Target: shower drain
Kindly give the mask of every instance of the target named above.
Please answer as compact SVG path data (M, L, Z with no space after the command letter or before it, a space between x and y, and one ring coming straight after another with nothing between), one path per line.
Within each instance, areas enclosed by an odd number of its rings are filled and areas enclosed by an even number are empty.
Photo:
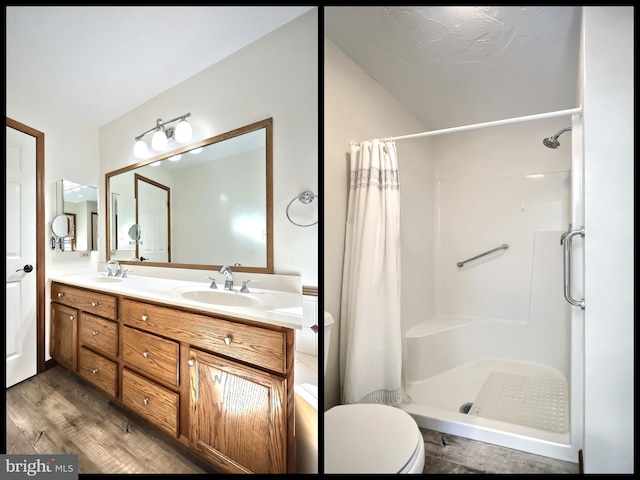
M471 401L470 403L466 403L461 406L459 410L459 412L464 414L468 414L473 404Z

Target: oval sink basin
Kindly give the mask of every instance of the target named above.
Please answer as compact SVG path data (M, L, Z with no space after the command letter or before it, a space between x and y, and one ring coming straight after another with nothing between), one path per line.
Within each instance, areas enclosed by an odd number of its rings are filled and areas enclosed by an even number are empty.
M115 277L104 276L98 276L100 277L95 277L88 279L92 282L97 283L114 283L121 282L123 278Z
M234 306L246 307L255 306L259 304L258 300L254 298L238 292L234 292L215 290L191 290L181 293L182 297L188 300L215 305Z

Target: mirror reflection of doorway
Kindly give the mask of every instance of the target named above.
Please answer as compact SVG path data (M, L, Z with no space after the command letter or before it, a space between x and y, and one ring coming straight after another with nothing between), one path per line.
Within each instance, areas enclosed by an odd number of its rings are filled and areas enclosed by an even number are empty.
M136 256L152 262L171 262L170 247L170 188L164 185L140 175L135 174L136 223L141 227L141 234L136 251Z
M94 251L98 251L98 216L97 212L91 212L91 237L90 250Z
M77 223L76 220L76 214L72 213L64 212L69 217L68 221L69 223L67 231L70 232L68 236L64 238L63 247L64 251L76 251L76 231L75 231Z

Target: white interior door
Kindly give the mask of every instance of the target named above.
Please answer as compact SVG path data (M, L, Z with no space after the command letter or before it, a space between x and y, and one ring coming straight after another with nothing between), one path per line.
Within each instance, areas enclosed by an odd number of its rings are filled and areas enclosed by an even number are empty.
M6 333L6 388L37 374L37 321L36 286L36 138L6 126L6 313L5 317Z
M169 192L167 188L138 179L137 184L137 198L138 222L141 228L141 239L142 243L139 247L140 254L145 260L155 262L170 262L169 253Z

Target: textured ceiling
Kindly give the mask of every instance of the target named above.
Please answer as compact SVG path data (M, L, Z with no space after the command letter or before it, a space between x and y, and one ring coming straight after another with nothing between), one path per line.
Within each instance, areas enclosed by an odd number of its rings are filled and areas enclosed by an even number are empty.
M324 34L347 55L430 129L440 129L567 109L576 107L581 13L581 7L455 7L324 7Z
M237 7L207 6L203 7L89 6L78 7L46 6L6 7L6 80L56 104L65 110L98 127L106 124L306 12L314 7L279 7L275 6Z

